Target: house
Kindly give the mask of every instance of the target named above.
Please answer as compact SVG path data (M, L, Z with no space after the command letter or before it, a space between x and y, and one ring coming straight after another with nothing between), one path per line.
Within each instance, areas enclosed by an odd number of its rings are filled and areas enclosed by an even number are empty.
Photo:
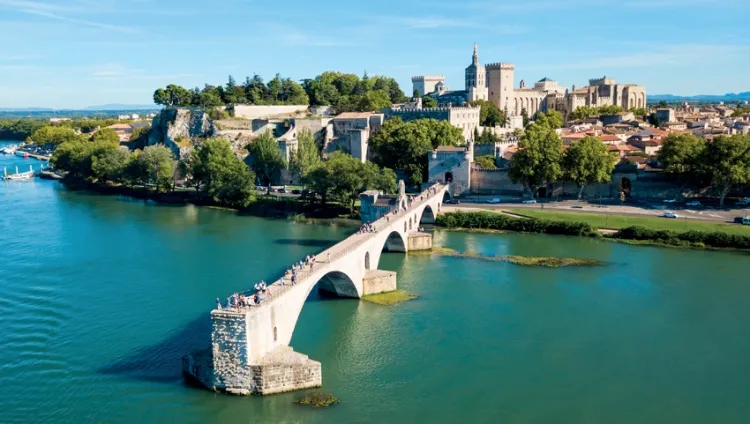
M661 128L663 129L674 130L687 130L688 126L689 125L685 122L678 122L674 121L672 122L668 122L661 124Z
M634 147L627 144L611 144L607 145L608 151L612 153L615 153L618 157L622 158L626 156L630 153L639 150Z
M635 150L639 150L644 152L650 156L658 153L661 148L661 140L652 138L647 135L634 135L628 139L627 145L631 147Z
M125 142L129 141L133 133L133 128L131 124L114 124L105 128L112 129L119 137L121 142Z

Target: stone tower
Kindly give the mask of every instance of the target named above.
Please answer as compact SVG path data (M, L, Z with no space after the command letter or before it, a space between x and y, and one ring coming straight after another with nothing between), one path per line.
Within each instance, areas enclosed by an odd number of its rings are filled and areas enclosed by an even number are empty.
M487 81L489 96L488 100L497 106L501 110L514 110L512 104L514 97L514 65L509 63L495 63L487 65L486 69Z
M472 63L465 69L465 87L467 94L467 100L471 101L480 99L487 100L487 89L486 72L485 67L480 64L479 60L477 44L475 42L472 59Z

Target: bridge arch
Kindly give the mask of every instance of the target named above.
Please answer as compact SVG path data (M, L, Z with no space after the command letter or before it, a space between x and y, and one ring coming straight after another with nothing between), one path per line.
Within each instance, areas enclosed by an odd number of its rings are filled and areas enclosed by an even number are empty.
M339 270L334 270L324 275L316 284L319 290L339 297L359 298L359 294L354 281L347 273ZM310 287L310 292L315 285L315 284Z
M404 235L397 231L392 231L386 239L381 251L394 252L406 252L406 241Z
M430 205L426 205L422 211L421 217L418 221L419 224L434 224L436 220L436 213Z

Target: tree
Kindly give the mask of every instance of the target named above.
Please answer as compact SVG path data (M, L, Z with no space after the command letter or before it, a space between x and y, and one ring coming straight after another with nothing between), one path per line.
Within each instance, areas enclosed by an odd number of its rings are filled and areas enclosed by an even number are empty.
M140 162L137 168L142 171L137 177L140 182L145 185L151 184L155 185L157 191L166 191L170 190L173 184L176 161L171 150L163 145L155 145L146 147L136 160Z
M668 103L664 100L662 100L658 102L657 105L658 108L666 108L668 107Z
M275 139L269 130L259 137L254 140L248 147L250 154L252 163L251 167L260 180L263 185L268 187L268 192L270 195L270 185L282 169L286 166L286 162Z
M311 172L304 178L306 185L321 195L324 202L331 198L350 207L350 212L353 212L354 205L361 192L370 189L381 190L385 192L393 192L396 188L396 175L391 169L384 169L371 162L363 163L359 160L339 151L331 154L325 163Z
M95 132L91 137L91 141L96 142L104 142L116 145L119 145L120 139L117 133L112 129L108 128L104 128Z
M423 96L422 99L422 107L426 109L433 109L438 107L438 103L437 100L429 96Z
M527 110L524 108L521 109L521 114L523 121L523 126L525 127L529 125L530 119Z
M665 174L672 176L683 186L700 181L703 171L701 163L703 159L706 146L705 140L700 139L691 134L670 134L664 140L661 148L658 154L658 160Z
M80 141L84 140L85 138L77 133L74 129L67 127L44 126L34 131L30 138L33 143L40 145L45 145L49 144L56 145L60 145L65 142Z
M648 115L649 114L647 109L642 107L637 107L629 109L631 110L629 111L634 114L634 116L641 118L641 119L646 120L646 119Z
M562 114L558 111L554 110L548 110L546 113L542 114L546 119L548 123L551 128L556 129L562 128L564 121Z
M506 120L505 113L498 108L494 103L486 100L479 99L468 103L471 105L480 107L480 125L482 126L493 127L504 124Z
M418 90L416 89L413 90L412 98L415 99L421 97Z
M358 110L362 111L375 112L392 106L388 93L381 90L374 91L370 91L360 97Z
M719 136L706 146L701 162L712 187L718 191L720 196L720 206L724 205L725 198L734 185L750 183L750 137L738 135L732 136Z
M593 108L597 110L599 115L615 115L621 113L623 110L623 108L617 105L605 105L597 108Z
M190 179L190 183L199 191L203 188L208 195L216 202L231 207L246 207L255 197L254 183L255 177L246 164L235 155L228 140L221 138L209 138L191 152L185 163L185 167Z
M108 148L103 148L96 154L92 158L91 168L94 178L102 182L112 181L113 182L123 182L126 169L131 159L131 155L128 151L115 146L111 146Z
M562 142L554 130L547 125L532 123L526 129L524 134L519 142L519 151L515 153L510 163L509 176L514 183L520 183L532 192L534 198L538 189L558 180L562 176L561 159Z
M599 114L598 108L594 108L589 106L579 106L570 114L569 118L572 120L582 120Z
M446 121L439 121L432 119L422 119L406 122L396 118L385 121L379 132L372 135L370 139L370 148L373 155L373 162L382 167L406 171L410 176L411 185L417 185L423 181L427 168L427 154L439 146L446 145L458 145L463 143L463 134L461 129L455 127Z
M490 155L485 155L481 156L474 157L475 164L481 168L487 169L491 169L496 168L495 156Z
M496 143L498 140L494 132L490 131L489 131L485 128L484 128L480 137L474 141L478 144L483 144Z
M563 172L566 178L576 183L579 188L578 198L580 201L584 188L591 184L609 182L616 162L616 157L610 154L606 146L598 137L586 136L585 138L577 142L572 143L568 149L564 153L562 162Z
M321 157L313 135L309 129L304 129L298 136L298 147L296 152L293 152L289 165L290 171L300 179L307 175L311 171L321 165Z

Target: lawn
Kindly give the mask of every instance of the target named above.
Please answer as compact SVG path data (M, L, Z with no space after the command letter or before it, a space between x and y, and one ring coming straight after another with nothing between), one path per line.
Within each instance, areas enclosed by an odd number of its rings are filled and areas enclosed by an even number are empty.
M638 226L655 230L670 230L678 232L693 230L709 232L714 231L719 231L730 234L750 235L750 226L743 226L739 224L712 222L684 218L674 219L650 216L616 215L608 215L596 213L588 213L525 209L508 209L512 213L529 217L559 221L586 222L596 228L603 228L618 229L633 226Z

